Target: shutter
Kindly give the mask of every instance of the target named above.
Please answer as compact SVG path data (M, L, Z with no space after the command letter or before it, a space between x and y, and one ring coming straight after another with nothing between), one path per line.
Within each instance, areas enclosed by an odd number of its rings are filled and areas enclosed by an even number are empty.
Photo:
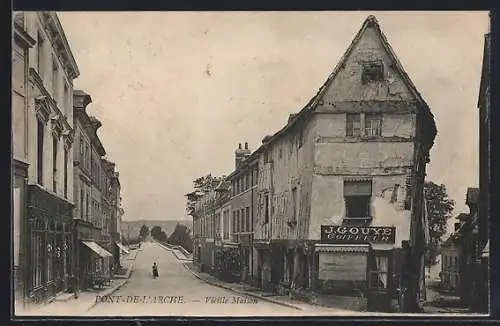
M357 182L347 181L345 182L344 183L344 196L371 196L372 194L372 185L371 181L361 181Z

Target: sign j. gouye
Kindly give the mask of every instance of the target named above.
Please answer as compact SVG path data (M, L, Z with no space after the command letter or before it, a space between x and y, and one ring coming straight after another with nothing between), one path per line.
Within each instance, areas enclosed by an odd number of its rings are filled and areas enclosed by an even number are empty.
M391 244L395 243L395 227L375 226L370 227L358 226L335 226L321 225L321 242L326 243L380 243Z

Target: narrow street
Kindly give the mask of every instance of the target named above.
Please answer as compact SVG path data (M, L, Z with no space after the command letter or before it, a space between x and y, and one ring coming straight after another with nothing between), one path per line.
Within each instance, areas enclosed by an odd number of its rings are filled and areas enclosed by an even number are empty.
M173 254L154 243L143 243L143 249L137 256L132 275L128 283L108 298L103 299L85 314L89 316L241 316L292 316L346 314L350 312L342 310L312 307L306 311L302 311L250 297L243 297L230 291L210 285L192 275ZM152 262L158 262L160 279L152 279ZM236 299L240 303L234 303ZM221 302L226 299L226 303Z

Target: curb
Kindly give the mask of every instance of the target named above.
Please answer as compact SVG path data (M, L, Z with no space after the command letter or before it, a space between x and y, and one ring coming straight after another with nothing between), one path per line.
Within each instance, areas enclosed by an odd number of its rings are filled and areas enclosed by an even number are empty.
M119 285L114 288L107 290L109 291L105 291L100 295L104 296L108 296L119 290L121 288L126 284L128 283L128 279L124 280L123 280L122 284ZM90 306L83 311L87 312L93 308L93 307L98 303L94 300Z
M197 278L203 281L208 284L231 291L238 294L243 295L254 297L264 301L270 302L276 304L290 308L291 308L302 311L304 309L303 308L287 303L272 299L261 296L260 295L244 291L237 290L232 288L228 286L223 285L216 282L211 281L204 279L201 277L196 273L189 268L186 264L182 263L183 267L187 270L193 275Z

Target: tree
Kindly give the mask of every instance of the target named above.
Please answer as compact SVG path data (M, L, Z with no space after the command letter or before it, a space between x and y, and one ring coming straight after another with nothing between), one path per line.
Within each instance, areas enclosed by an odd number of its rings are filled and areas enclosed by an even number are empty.
M162 231L160 226L154 226L151 230L150 235L151 233L151 237L152 237L156 240L161 241L161 235Z
M431 266L437 263L436 259L440 245L443 241L442 237L447 233L447 222L452 216L452 212L455 205L455 201L449 198L444 184L439 185L427 180L424 184L424 194L426 201L426 206L428 218L428 223L430 240L430 244L426 256L426 262L427 266Z
M142 225L139 233L140 237L140 238L144 239L149 236L150 232L149 233L149 229L147 225Z
M216 188L226 177L225 174L219 177L215 177L210 174L200 177L193 181L193 185L194 191L186 195L187 199L187 203L186 210L189 215L192 215L194 211L194 206L197 200L203 195Z
M191 236L191 232L187 226L181 224L177 224L174 231L170 236L167 241L169 244L181 246L190 252L192 252L193 245Z

